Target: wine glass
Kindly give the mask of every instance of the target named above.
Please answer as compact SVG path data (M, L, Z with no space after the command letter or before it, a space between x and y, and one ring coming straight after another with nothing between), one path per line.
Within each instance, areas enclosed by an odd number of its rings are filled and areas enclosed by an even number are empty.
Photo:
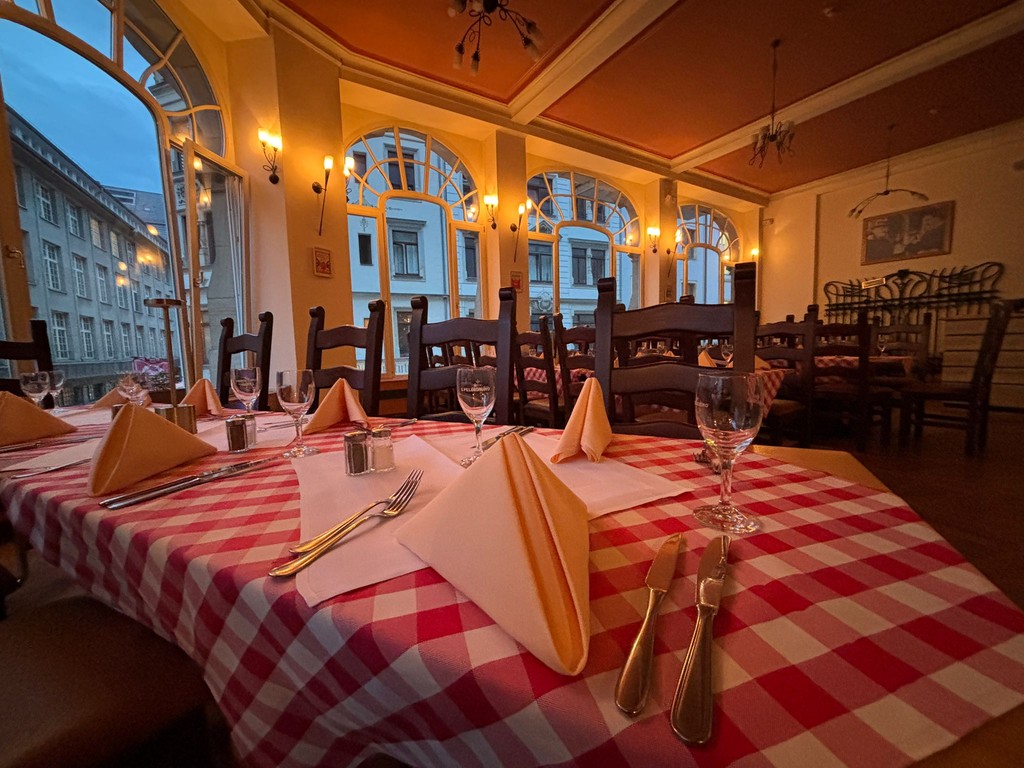
M880 356L884 356L887 345L887 337L883 334L878 334L876 340L876 345Z
M230 371L230 384L232 391L237 399L244 404L247 414L252 414L254 405L261 392L261 376L260 369L256 367L249 368L235 368Z
M292 458L298 458L319 453L318 448L304 444L302 429L302 418L311 406L316 391L312 370L308 369L278 371L277 376L277 396L281 407L294 419L297 441L296 445L283 455Z
M694 512L696 518L703 524L718 530L734 533L748 533L760 530L761 524L758 517L742 513L731 501L733 464L739 454L748 447L758 432L763 414L763 389L761 377L754 373L746 373L729 370L700 373L695 398L696 419L707 448L718 457L720 468L720 498L719 503L698 507Z
M496 392L495 371L492 367L464 367L458 369L456 387L459 404L465 414L473 423L476 443L474 453L463 458L460 462L464 467L471 465L482 455L481 435L482 425L490 413L494 405Z
M734 348L733 343L729 340L723 340L720 344L721 357L724 365L728 366L731 362L734 354Z
M19 377L21 389L37 406L42 407L41 401L49 393L50 381L49 372L45 371L35 371L37 372L20 373Z
M49 393L53 398L55 407L53 411L53 415L60 415L65 410L59 406L59 397L65 383L65 375L63 370L55 369L49 372L50 383L49 384Z
M119 374L117 382L117 391L132 404L142 407L148 394L150 385L148 374L140 371L127 371Z

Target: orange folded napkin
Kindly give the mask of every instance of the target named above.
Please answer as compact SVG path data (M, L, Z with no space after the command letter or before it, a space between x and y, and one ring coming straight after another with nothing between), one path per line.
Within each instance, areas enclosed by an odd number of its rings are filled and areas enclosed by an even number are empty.
M724 366L719 365L710 355L707 350L702 350L698 357L698 364L702 367L717 367L732 368L733 364L731 360ZM768 362L755 355L754 358L754 370L770 369L771 367Z
M501 440L395 533L395 537L487 613L497 624L547 666L562 674L578 675L586 663L589 647L589 536L585 505L516 434Z
M320 404L317 410L303 429L303 434L311 434L322 431L336 424L357 422L368 426L369 420L359 401L358 396L345 379L338 379L331 388Z
M120 410L107 434L97 448L93 460L88 489L90 495L97 496L116 491L176 466L216 452L216 448L173 423L145 409L129 404Z
M115 388L96 401L89 407L93 409L110 408L114 405L127 403L129 401ZM143 404L145 406L152 405L152 401L149 395L147 394Z
M35 404L8 392L0 392L0 447L63 434L76 431L76 427L48 413Z
M612 431L605 407L602 390L596 378L591 377L587 379L576 402L551 461L555 463L569 459L576 455L582 450L590 461L599 462L612 437Z
M755 371L760 370L771 370L772 367L769 363L758 356L755 355L754 360L754 367Z
M200 417L211 414L218 415L223 415L224 409L213 385L208 379L204 378L195 383L181 401L181 404L189 404L195 406L195 416Z

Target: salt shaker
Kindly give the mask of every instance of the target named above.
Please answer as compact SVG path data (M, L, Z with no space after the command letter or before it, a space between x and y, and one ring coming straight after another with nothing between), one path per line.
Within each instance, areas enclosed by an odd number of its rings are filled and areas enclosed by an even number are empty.
M370 441L371 464L373 472L386 472L395 469L394 452L391 431L388 427L378 427L371 430Z
M351 476L364 474L371 471L369 446L366 432L354 431L347 433L344 437L346 465L346 474Z

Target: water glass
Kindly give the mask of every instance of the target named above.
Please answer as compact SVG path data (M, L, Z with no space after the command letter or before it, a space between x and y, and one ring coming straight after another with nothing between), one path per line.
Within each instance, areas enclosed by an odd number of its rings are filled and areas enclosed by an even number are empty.
M37 371L35 372L23 373L19 374L20 385L23 393L31 399L37 406L42 407L42 400L49 393L50 383L49 371Z
M254 406L260 395L262 386L260 369L255 367L248 368L235 368L230 371L230 386L235 396L245 407L247 414L251 414Z
M144 372L134 371L127 371L119 374L117 385L118 392L127 400L133 404L141 407L144 403L149 391L150 384L148 375Z
M65 383L65 373L61 370L55 369L49 372L49 393L52 397L55 404L54 415L58 415L62 413L63 409L59 407L59 398Z

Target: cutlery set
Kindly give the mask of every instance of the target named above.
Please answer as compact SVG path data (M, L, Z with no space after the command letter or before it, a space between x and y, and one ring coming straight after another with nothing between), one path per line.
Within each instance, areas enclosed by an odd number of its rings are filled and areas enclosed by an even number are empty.
M709 542L702 555L698 569L695 601L697 608L697 618L672 705L670 719L673 730L684 742L696 744L705 743L711 736L713 703L711 674L712 622L718 609L724 588L730 538L720 535ZM628 716L637 716L646 704L649 692L656 622L660 605L673 579L681 538L677 533L663 543L648 572L645 582L650 591L647 610L643 622L618 679L615 690L615 703Z
M482 442L481 447L485 451L510 434L516 434L522 436L531 433L535 428L531 426L515 426L505 430L494 436Z

